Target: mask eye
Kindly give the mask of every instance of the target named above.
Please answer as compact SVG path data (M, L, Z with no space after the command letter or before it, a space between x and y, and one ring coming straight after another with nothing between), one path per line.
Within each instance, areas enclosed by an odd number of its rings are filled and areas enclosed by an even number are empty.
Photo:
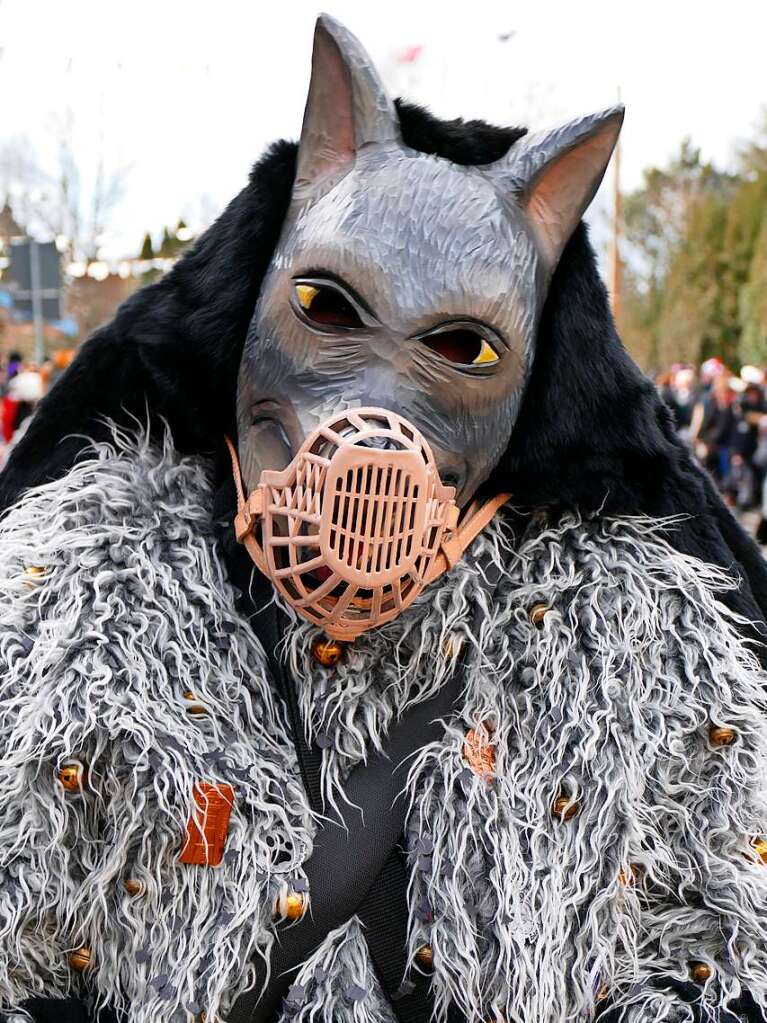
M498 353L486 338L476 331L465 327L446 329L446 330L419 338L420 342L452 363L466 366L487 366L499 361Z
M349 299L336 287L318 282L299 282L294 283L294 292L296 304L305 318L316 325L346 328L360 328L364 325L356 309Z

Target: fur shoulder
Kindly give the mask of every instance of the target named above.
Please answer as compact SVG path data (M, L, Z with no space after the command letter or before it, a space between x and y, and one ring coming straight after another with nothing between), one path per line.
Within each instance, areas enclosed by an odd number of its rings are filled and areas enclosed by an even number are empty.
M205 465L139 438L115 433L60 479L30 491L7 513L0 527L0 844L0 1008L15 1009L31 995L63 996L82 983L68 961L72 949L89 948L88 991L118 1010L130 1006L130 1023L151 1023L197 1006L213 1017L250 981L249 961L273 942L273 906L286 886L302 876L301 865L311 850L312 823L284 725L268 688L263 652L247 621L239 617L211 535L211 493ZM214 868L179 863L197 782L232 786L234 799L223 864ZM74 769L75 786L60 782L65 769Z
M658 992L671 982L688 983L692 963L704 962L712 978L705 997L720 1008L747 989L759 1005L767 1004L767 957L762 934L767 911L767 873L753 842L767 830L767 710L765 675L741 630L744 623L721 600L738 582L718 568L675 550L668 538L680 522L566 515L553 522L537 517L511 560L467 663L465 704L442 742L423 749L410 768L409 842L414 882L411 891L411 950L428 943L434 951L434 986L439 1006L454 1000L470 1018L551 1019L590 1018L602 989L636 1021L654 1018Z

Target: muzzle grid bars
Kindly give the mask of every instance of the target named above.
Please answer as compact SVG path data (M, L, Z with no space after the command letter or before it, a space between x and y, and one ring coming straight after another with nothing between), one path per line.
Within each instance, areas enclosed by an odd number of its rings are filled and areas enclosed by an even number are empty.
M281 471L263 470L258 486L245 501L236 455L230 444L239 497L239 513L236 520L237 539L246 545L253 559L290 605L333 638L351 641L364 631L391 620L413 602L426 585L455 561L508 495L493 500L456 533L458 515L454 488L442 485L433 455L425 438L409 422L393 412L378 408L350 409L323 424L307 438L288 467Z

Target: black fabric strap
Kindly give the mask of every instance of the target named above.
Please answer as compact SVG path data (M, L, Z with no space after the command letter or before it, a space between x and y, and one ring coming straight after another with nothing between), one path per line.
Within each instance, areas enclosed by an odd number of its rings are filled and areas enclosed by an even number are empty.
M394 848L380 874L356 914L365 928L365 939L381 985L390 1002L392 1010L399 1023L425 1023L432 1018L434 1003L429 975L413 970L406 978L409 916L407 893L409 877L401 851Z
M420 1023L431 1018L434 1004L428 975L416 974L406 980L409 913L407 897L408 875L401 850L395 847L356 912L364 927L366 943L381 986L388 998L398 1023ZM319 813L324 811L321 793L322 752L316 745L307 743L296 697L295 687L286 676L280 658L272 657L272 669L285 702L304 783L313 809ZM284 623L277 607L272 603L264 613L264 624L275 638L282 634Z
M405 769L399 766L420 747L441 737L445 728L440 720L448 715L460 691L462 681L458 672L433 698L410 708L393 727L383 752L375 754L352 772L344 789L350 804L342 809L344 827L330 821L317 831L312 854L304 866L311 894L311 913L295 924L282 929L272 950L269 981L259 999L259 994L265 979L265 967L256 963L258 974L255 988L238 1000L229 1016L230 1023L270 1023L302 962L321 944L327 934L355 914L383 869L402 832L405 815L404 800L400 796L405 780Z

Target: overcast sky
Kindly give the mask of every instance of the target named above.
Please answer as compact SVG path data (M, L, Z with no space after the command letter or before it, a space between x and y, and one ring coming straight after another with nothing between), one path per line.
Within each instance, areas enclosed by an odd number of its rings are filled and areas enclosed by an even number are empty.
M156 232L182 214L194 226L212 218L243 184L250 165L270 139L298 134L307 85L313 22L320 6L307 0L131 0L130 4L90 0L0 0L0 141L25 134L46 163L54 165L53 120L68 108L74 111L76 151L85 176L93 173L99 148L113 167L129 167L123 200L115 212L105 244L109 256L134 254L147 227ZM502 123L529 123L539 127L614 103L619 87L627 109L622 156L624 187L636 187L645 165L667 161L686 134L719 164L731 163L738 141L750 135L767 100L767 0L619 0L558 0L517 2L422 0L327 0L326 8L360 36L394 93L404 93L446 116L482 117ZM414 64L402 63L400 56L415 45L423 48Z

